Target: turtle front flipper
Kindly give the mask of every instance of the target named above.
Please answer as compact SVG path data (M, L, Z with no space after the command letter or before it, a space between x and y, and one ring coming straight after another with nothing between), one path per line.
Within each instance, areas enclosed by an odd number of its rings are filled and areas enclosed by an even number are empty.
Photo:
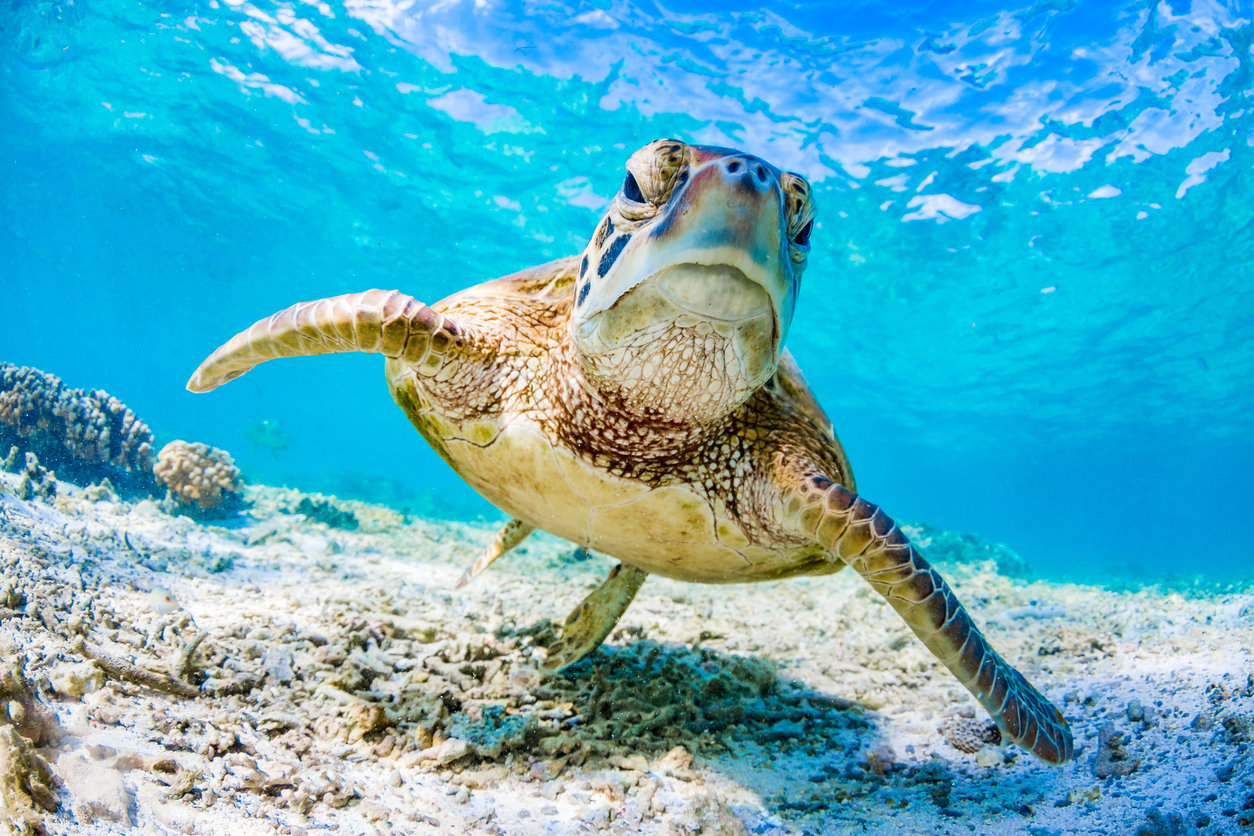
M988 711L1006 739L1015 742L1049 764L1062 764L1073 756L1073 738L1064 716L1017 671L997 654L972 621L948 585L912 545L896 523L874 505L824 477L812 476L792 496L787 507L793 528L801 530L866 579L906 621L907 625Z
M629 606L649 573L626 564L619 564L610 573L606 581L583 600L570 614L565 621L559 641L549 648L547 657L542 666L545 670L558 671L576 663L599 647Z
M497 534L492 542L458 581L455 588L460 589L464 587L485 570L497 559L512 550L534 531L535 527L517 518L512 518Z
M457 348L472 340L465 329L426 305L398 291L371 290L297 304L258 322L228 341L203 362L186 385L191 392L205 393L246 373L260 363L277 358L351 352L381 353L390 358L400 359L430 375L437 373Z

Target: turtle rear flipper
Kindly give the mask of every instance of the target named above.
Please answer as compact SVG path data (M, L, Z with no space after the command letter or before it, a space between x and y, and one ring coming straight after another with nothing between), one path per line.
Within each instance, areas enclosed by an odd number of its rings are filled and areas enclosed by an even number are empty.
M585 598L568 616L563 626L561 639L548 650L548 656L542 666L546 670L559 671L576 663L598 648L624 613L649 574L628 564L620 564L612 570L604 583Z
M455 588L460 589L464 587L485 570L497 559L510 551L522 542L536 529L518 518L512 518L498 533L492 542L458 581Z

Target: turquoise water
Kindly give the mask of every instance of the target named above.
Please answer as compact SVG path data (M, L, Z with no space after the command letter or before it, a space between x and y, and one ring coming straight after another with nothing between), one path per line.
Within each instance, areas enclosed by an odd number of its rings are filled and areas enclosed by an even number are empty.
M1249 577L1254 537L1254 316L1250 4L1161 2L934 3L908 10L880 2L779 4L354 0L159 2L11 0L0 8L0 360L40 367L77 386L108 388L159 433L227 447L252 478L385 500L444 517L496 516L431 453L390 400L377 357L343 356L272 363L208 397L184 392L185 379L210 350L255 319L296 301L372 287L398 287L428 302L470 284L583 249L634 148L660 136L741 147L814 180L820 221L789 343L843 437L864 494L896 515L1005 541L1045 576L1152 580L1166 576ZM247 425L279 420L293 445L275 450L249 442Z

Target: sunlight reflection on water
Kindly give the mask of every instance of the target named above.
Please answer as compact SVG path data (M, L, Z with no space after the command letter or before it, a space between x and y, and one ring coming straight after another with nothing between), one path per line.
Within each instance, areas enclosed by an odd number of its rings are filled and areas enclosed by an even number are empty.
M1119 5L1104 2L936 3L905 15L882 3L655 4L647 2L293 2L289 0L115 1L105 4L20 4L0 18L0 138L0 251L11 254L13 322L0 336L3 359L45 367L76 385L109 387L155 425L231 448L248 420L282 417L308 453L258 475L310 480L361 469L467 497L393 411L373 365L363 357L258 370L245 385L191 404L180 385L203 354L241 324L298 299L396 284L430 302L469 284L580 250L621 178L622 163L635 147L660 136L742 147L814 180L819 204L816 246L789 343L848 444L864 484L897 512L1006 539L1034 560L1151 560L1167 572L1185 555L1210 555L1187 521L1202 516L1222 520L1217 536L1248 544L1254 363L1254 284L1252 277L1250 10L1208 2ZM110 322L87 353L45 314L47 287L69 289L80 307ZM1076 486L1087 487L1082 515L1045 512ZM1169 512L1159 509L1163 485L1190 487ZM1239 568L1251 562L1245 548L1222 559Z

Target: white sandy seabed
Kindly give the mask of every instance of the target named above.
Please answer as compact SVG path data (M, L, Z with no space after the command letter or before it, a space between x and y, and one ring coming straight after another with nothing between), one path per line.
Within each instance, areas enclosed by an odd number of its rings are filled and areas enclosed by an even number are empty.
M409 519L380 506L321 498L296 514L302 493L250 487L251 510L228 522L202 522L166 513L156 501L122 502L107 490L61 484L51 502L14 497L16 476L0 478L0 678L0 827L46 833L365 834L846 834L1254 834L1254 754L1252 747L1254 596L1237 592L1175 593L1152 588L1131 592L1006 578L988 561L940 566L992 643L1066 713L1076 735L1076 760L1054 769L1017 750L987 744L986 714L854 574L746 586L706 587L650 578L605 648L562 676L538 668L560 622L613 565L604 558L574 559L570 545L537 535L461 592L452 585L494 533L491 526Z

